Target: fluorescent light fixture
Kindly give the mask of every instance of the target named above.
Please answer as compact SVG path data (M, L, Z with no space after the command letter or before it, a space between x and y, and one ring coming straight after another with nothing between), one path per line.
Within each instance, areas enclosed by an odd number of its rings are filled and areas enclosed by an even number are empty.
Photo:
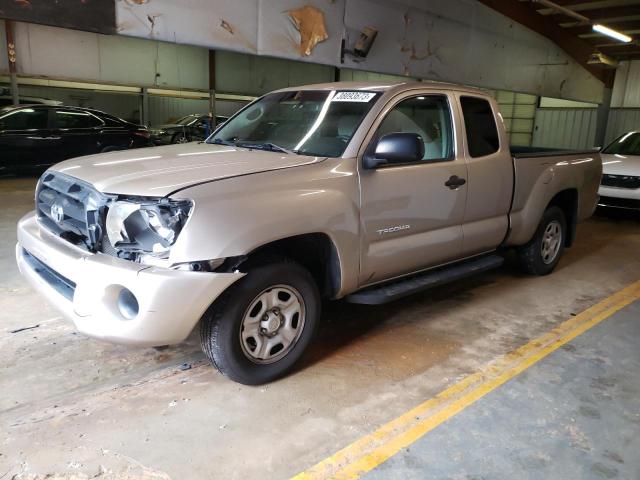
M629 43L633 40L631 37L612 29L600 24L595 24L592 26L592 30L597 32L615 39L625 43Z
M152 88L148 88L147 91L149 95L168 96L186 98L206 99L210 97L210 95L208 92L188 90L176 90L168 89Z

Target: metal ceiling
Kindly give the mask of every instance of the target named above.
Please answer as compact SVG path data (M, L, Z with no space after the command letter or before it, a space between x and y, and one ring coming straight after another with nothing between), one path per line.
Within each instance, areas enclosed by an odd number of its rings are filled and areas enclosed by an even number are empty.
M542 2L538 2L534 0L517 0L521 3L528 3L537 13L560 27L567 32L592 45L594 52L600 52L617 60L625 60L640 59L640 0L551 0L561 8L550 8ZM631 43L625 44L593 31L591 24L598 23L630 36L634 39ZM570 13L573 12L589 20L580 20Z

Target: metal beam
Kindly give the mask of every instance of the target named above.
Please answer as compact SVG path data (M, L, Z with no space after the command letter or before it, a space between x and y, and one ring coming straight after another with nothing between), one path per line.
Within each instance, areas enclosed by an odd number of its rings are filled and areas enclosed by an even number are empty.
M531 3L523 3L513 0L478 0L478 1L507 17L548 38L570 55L580 65L605 84L611 78L601 69L587 64L587 60L595 50L591 44L571 34L555 23L550 17L539 15Z
M583 10L585 17L586 16L592 21L605 21L609 18L622 18L634 15L640 15L640 5L630 5L628 6L614 7L589 10ZM575 19L570 16L560 12L555 11L546 16L553 17L557 23Z
M591 20L583 15L549 0L530 0L535 4L541 5L552 9L553 13L561 14L577 20L580 22L588 23Z

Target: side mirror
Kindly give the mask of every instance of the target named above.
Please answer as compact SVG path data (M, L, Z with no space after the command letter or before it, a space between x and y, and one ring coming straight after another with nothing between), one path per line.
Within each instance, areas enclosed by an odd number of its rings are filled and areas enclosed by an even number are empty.
M424 142L420 135L413 133L390 133L380 138L375 145L373 152L369 151L365 154L363 161L364 168L369 169L374 169L380 166L397 163L408 163L420 161L424 155Z

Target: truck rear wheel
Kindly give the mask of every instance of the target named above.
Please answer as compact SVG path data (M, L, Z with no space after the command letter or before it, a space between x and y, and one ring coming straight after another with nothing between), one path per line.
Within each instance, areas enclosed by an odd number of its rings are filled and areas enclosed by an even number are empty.
M279 378L288 372L300 358L314 337L320 317L320 296L316 285L310 273L296 262L280 261L251 269L247 275L236 283L217 300L201 323L201 345L206 356L220 372L237 382L249 385L263 384Z
M553 271L560 259L564 250L564 246L566 237L566 218L561 208L553 206L548 208L545 212L533 238L525 245L518 249L518 255L521 266L525 272L534 275L547 275Z

